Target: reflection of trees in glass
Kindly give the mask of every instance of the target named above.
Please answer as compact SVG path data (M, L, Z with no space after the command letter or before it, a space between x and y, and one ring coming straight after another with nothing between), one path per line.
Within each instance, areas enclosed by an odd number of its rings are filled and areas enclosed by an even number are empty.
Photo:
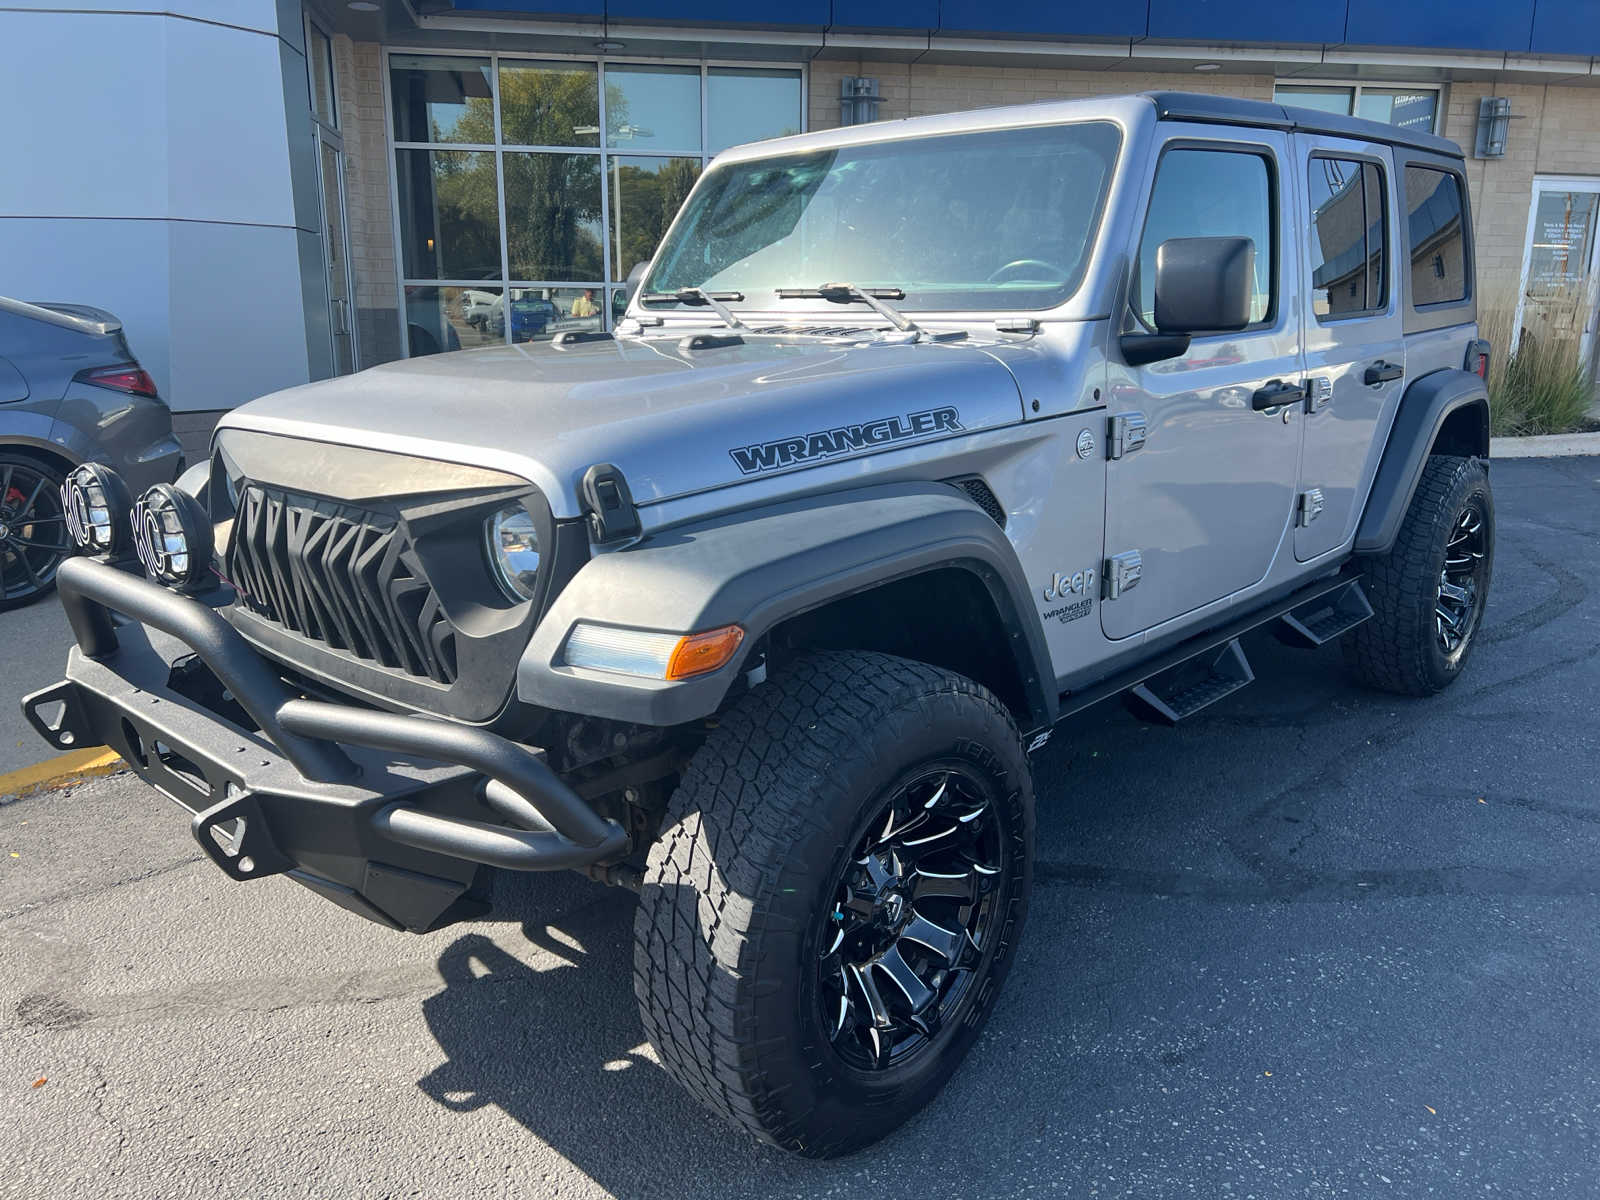
M539 66L526 68L503 66L500 77L502 136L506 144L565 146L598 146L598 78L595 70Z
M604 274L600 239L601 189L599 158L589 155L507 153L505 157L509 265L512 277L524 279L575 280L598 279Z
M612 265L616 277L622 280L636 263L651 258L668 226L692 188L701 171L700 163L692 158L640 160L612 159L612 216L617 255Z
M412 233L412 272L415 277L488 278L499 275L499 244L496 189L492 154L454 151L400 151L409 170L408 225Z

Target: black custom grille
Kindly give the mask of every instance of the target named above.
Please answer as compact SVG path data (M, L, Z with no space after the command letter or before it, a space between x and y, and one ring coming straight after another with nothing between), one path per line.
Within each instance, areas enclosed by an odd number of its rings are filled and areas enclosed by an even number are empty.
M401 525L395 518L338 503L249 485L240 494L235 525L227 557L228 574L247 610L293 633L382 666L449 685L457 680L456 637Z

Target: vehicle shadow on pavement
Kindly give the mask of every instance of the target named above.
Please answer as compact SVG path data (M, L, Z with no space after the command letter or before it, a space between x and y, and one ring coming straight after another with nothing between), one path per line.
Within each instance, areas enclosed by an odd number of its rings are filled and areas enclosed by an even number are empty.
M505 947L515 939L474 931L453 941L437 961L444 988L423 1002L424 1018L449 1060L417 1082L424 1093L449 1110L466 1113L495 1105L603 1187L618 1196L693 1195L695 1178L704 1178L716 1195L728 1195L727 1182L754 1169L781 1165L783 1158L707 1114L664 1073L648 1049L631 988L635 896L568 875L500 879L494 920L521 921L529 952L520 956ZM643 1142L671 1151L644 1152Z

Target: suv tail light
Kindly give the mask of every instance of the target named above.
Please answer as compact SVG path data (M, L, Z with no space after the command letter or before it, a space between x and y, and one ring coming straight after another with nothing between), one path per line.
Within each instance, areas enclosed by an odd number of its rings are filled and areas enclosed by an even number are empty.
M1476 339L1469 343L1464 364L1464 369L1471 373L1475 374L1486 381L1489 369L1490 343L1482 339Z
M155 382L144 369L134 362L81 370L74 376L75 380L110 389L152 398L159 398Z

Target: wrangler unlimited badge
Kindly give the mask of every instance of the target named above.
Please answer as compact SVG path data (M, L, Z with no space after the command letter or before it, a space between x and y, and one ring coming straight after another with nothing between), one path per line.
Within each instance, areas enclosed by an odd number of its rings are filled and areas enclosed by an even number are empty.
M760 444L731 448L729 452L742 474L747 475L844 454L864 448L939 432L958 432L962 430L956 407L941 407L898 416L878 419L798 436L782 438Z

